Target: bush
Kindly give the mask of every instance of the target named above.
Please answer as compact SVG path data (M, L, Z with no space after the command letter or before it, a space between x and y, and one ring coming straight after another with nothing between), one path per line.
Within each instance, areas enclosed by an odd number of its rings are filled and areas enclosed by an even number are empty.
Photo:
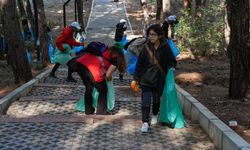
M194 17L194 12L192 12L192 10L190 15L188 11L182 11L183 14L179 21L180 21L180 26L177 32L178 46L181 50L191 50L192 53L196 56L202 56L217 55L221 53L225 53L224 50L225 45L224 30L224 6L216 4L210 4L210 6L204 7L200 9L202 15L199 17Z

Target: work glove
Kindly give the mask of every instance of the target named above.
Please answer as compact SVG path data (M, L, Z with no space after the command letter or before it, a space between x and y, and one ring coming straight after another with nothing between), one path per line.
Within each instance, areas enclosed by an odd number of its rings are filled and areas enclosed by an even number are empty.
M133 80L131 83L131 88L134 92L138 92L139 90L139 86L138 82Z

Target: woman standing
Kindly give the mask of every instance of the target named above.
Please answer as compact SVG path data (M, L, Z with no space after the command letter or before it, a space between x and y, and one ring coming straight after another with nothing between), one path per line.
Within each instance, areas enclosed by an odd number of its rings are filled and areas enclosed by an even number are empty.
M175 64L175 60L172 52L169 46L165 40L161 26L157 24L150 26L147 30L147 36L148 40L138 58L135 70L134 76L134 80L131 85L132 87L139 83L142 90L142 96L141 98L142 102L141 106L142 114L142 120L143 124L141 128L141 132L148 132L150 115L151 105L151 101L153 101L153 116L151 120L151 124L157 124L158 115L160 104L160 100L164 86L165 78L169 68L173 67Z

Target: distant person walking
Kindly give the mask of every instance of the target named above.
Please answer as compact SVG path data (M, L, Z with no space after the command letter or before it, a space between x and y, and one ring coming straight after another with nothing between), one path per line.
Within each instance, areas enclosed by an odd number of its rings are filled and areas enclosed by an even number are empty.
M52 70L49 75L49 77L52 77L57 78L55 74L56 71L60 65L65 65L72 57L72 47L75 46L80 46L85 44L83 43L76 42L74 38L73 37L74 33L80 30L81 28L78 22L72 22L70 26L65 27L62 32L59 36L56 42L57 49L56 47L54 61L55 64ZM78 82L73 78L72 73L73 71L69 68L68 67L68 72L67 81L70 82Z

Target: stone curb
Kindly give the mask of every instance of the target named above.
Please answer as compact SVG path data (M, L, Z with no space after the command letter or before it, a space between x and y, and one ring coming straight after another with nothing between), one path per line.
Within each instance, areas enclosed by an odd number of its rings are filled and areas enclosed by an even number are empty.
M43 77L47 76L51 69L48 69L38 75L34 78L21 86L16 89L15 90L4 97L0 99L0 114L4 114L5 112L8 108L11 103L15 101L21 97L26 95L32 88L36 83L40 83L44 81L45 78Z
M184 114L193 121L197 121L209 136L210 138L218 149L227 150L250 150L250 144L249 144L241 137L234 131L224 123L216 116L197 100L184 90L177 85L176 84L177 97L178 95L179 99Z

